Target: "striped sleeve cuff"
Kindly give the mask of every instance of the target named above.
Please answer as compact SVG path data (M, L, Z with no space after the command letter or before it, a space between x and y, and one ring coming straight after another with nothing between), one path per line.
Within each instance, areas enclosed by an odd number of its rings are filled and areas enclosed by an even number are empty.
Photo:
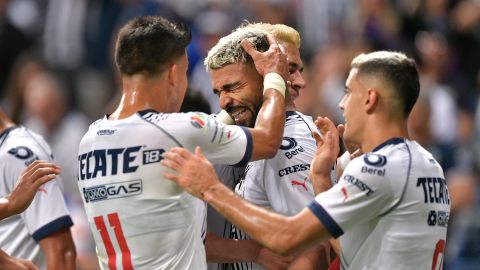
M334 238L337 238L345 233L343 231L340 227L335 221L320 204L317 201L313 201L308 207L321 222L323 225L329 232Z
M69 227L73 225L73 222L70 216L66 215L56 219L48 223L37 230L32 234L33 239L38 243L41 240L49 235L58 231L64 228L65 228Z
M234 165L232 166L237 167L245 166L250 160L252 155L253 149L253 141L252 136L250 132L249 128L244 127L240 127L245 133L247 139L247 143L245 153L241 161Z

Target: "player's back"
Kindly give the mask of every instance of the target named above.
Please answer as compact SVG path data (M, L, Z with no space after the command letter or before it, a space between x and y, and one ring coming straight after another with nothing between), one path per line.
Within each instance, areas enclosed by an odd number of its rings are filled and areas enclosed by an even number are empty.
M162 172L166 169L159 164L162 153L175 146L184 147L193 152L194 146L201 146L206 156L213 162L229 164L244 164L250 159L252 144L250 131L234 126L226 126L202 113L176 114L164 114L151 111L143 111L121 120L109 120L105 118L94 123L81 141L79 149L79 161L78 184L83 197L87 216L97 245L99 261L103 268L118 269L206 269L205 251L202 240L198 215L203 213L204 204L199 204L197 199L186 193L173 182L163 179Z

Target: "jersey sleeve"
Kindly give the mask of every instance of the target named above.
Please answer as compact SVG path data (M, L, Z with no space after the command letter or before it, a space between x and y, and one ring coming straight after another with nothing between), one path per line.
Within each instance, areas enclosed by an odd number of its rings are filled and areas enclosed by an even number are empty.
M344 172L338 183L328 190L318 195L315 199L309 206L309 208L323 224L333 237L337 238L354 226L371 220L379 216L394 203L396 194L390 182L385 175L385 167L369 164L365 155L354 160L346 167Z
M219 164L224 164L238 166L243 166L247 164L251 157L253 148L253 143L251 134L248 128L232 125L225 125L217 121L215 117L201 113L188 113L188 122L185 123L185 132L189 132L182 143L186 148L193 149L197 146L200 146L204 154L212 163Z
M39 188L30 206L20 215L29 232L37 242L51 234L56 232L64 228L72 226L73 223L64 200L61 188L59 184L62 180L58 175L56 179L45 184ZM10 155L7 155L4 161L9 165L4 167L7 172L8 182L10 186L8 190L12 190L18 178L26 167L35 160L45 160L53 162L50 150L46 144L38 145L36 143L26 144L25 145L14 147L9 150ZM24 153L28 153L28 156L15 154L13 153L19 153L19 148Z

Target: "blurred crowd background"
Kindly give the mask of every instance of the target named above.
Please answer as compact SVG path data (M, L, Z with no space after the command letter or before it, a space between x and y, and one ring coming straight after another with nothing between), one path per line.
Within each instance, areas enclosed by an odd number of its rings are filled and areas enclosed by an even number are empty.
M112 111L121 91L112 59L112 52L116 31L131 18L141 15L160 15L187 23L193 31L193 40L188 49L190 62L188 95L184 108L216 113L219 109L216 97L212 92L210 79L203 66L203 60L207 52L220 38L245 21L254 22L283 23L296 28L302 35L301 53L305 67L304 74L307 86L296 102L299 111L312 116L328 116L339 124L343 120L337 105L344 93L344 84L351 60L357 53L378 50L403 51L418 61L421 78L421 94L409 123L412 137L434 154L444 168L452 200L452 205L444 269L480 269L480 197L479 193L480 143L480 0L9 0L0 0L0 93L1 107L17 122L41 134L51 145L62 170L66 198L75 222L73 230L79 257L79 269L98 269L93 245L76 183L77 153L78 143L91 122Z

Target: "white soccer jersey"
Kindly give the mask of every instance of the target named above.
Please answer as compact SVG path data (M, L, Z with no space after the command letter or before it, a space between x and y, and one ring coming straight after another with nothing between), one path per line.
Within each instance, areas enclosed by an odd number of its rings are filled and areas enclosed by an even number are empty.
M239 164L245 163L251 158L252 142L249 130L234 126L225 126L209 116L201 113L181 113L165 114L152 111L142 111L127 118L119 120L109 120L105 118L94 123L81 141L79 149L79 174L78 184L83 197L86 211L96 244L100 264L103 268L116 269L206 269L205 251L201 236L199 220L204 210L198 210L205 205L184 191L173 182L162 178L162 172L167 169L159 164L162 153L177 145L193 151L196 146L200 146L205 155L214 163Z
M248 201L259 206L270 209L278 213L290 216L295 215L303 209L315 198L312 184L308 177L310 165L316 150L316 142L310 133L317 130L312 118L295 111L287 111L282 144L276 155L271 159L249 162L243 175L233 169L229 170L225 168L216 168L219 175L227 184L232 182L231 177L237 184L235 192ZM250 262L224 264L218 269L265 269L261 266ZM237 239L247 239L243 232L239 231L233 226L227 225L232 229L222 236ZM211 220L209 211L208 219Z
M352 160L347 166L339 182L329 190L317 196L316 200L309 207L333 236L340 237L341 249L341 269L441 269L444 255L446 235L450 209L450 200L442 169L430 153L413 141L401 138L393 138L378 146L371 152Z
M245 180L240 182L236 188L236 192L245 199L253 204L267 208L284 215L291 216L299 212L313 200L314 196L312 184L309 178L309 174L310 164L314 156L316 149L316 142L311 134L312 130L318 132L316 127L311 118L298 112L288 111L285 123L284 134L282 143L276 155L271 159L267 159L250 162L247 166Z
M61 185L61 180L58 175L56 179L45 184L39 189L30 206L21 214L12 216L0 221L0 248L4 250L9 254L13 256L30 260L42 269L46 269L46 263L44 254L41 250L38 242L51 234L70 226L73 225L62 194ZM4 197L11 192L23 170L30 164L36 160L43 160L54 162L50 148L42 137L30 131L23 127L11 127L4 131L0 136L0 197Z

